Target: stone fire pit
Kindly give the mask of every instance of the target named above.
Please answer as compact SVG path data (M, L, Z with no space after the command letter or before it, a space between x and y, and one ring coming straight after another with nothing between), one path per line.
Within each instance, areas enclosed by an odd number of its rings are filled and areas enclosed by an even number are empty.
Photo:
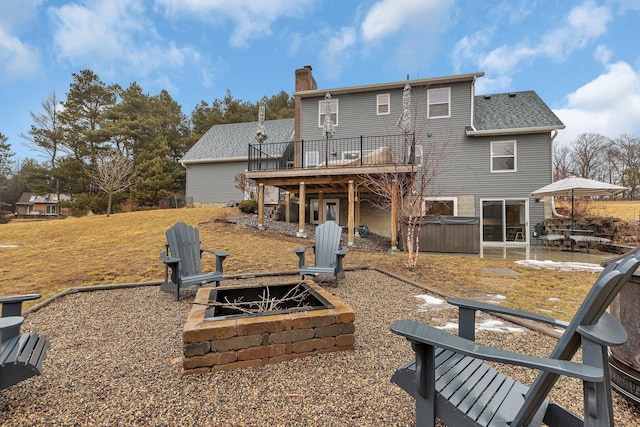
M355 343L355 314L351 308L312 281L308 280L303 283L310 293L309 307L299 307L268 313L245 314L219 307L209 308L211 300L223 301L225 296L232 301L242 294L245 301L261 293L265 286L203 288L199 289L183 329L183 342L184 346L183 375L234 369L269 364L331 351L353 350ZM269 285L270 294L277 295L279 286L290 288L298 284L300 280L276 285Z

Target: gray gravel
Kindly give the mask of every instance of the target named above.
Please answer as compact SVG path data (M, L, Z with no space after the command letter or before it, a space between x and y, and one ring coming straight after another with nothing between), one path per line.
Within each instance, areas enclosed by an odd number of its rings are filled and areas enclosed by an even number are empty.
M351 305L356 313L357 350L319 355L273 365L185 377L181 375L181 331L196 290L192 288L184 292L184 298L178 302L155 286L76 293L62 297L39 310L28 314L23 329L39 331L50 339L51 347L44 365L44 374L0 392L0 424L7 426L106 426L123 425L168 426L414 426L414 401L389 381L394 370L412 357L410 344L389 332L389 325L396 319L409 318L437 325L456 320L456 310L450 307L421 310L422 301L415 296L426 292L378 272L370 271L348 272L338 288L327 288ZM544 355L550 351L555 339L527 331L515 333L479 332L478 341L506 348L527 349L532 354ZM576 382L561 380L553 396L558 401L581 413L581 386ZM640 413L614 393L617 426L635 426ZM268 277L243 280L226 280L223 284L273 283L284 278ZM523 368L510 373L522 381L529 381L534 375Z

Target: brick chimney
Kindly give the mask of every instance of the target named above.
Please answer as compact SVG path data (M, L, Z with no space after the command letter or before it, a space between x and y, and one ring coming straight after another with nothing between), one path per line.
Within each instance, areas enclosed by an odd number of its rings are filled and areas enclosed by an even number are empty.
M295 91L317 90L317 85L312 73L312 68L309 64L301 68L295 70ZM295 114L294 119L294 141L300 141L301 108L301 100L299 96L295 96L294 99Z

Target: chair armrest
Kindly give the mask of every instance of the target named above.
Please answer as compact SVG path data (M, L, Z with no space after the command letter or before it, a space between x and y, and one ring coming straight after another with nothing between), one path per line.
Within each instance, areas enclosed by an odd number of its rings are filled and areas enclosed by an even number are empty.
M201 256L203 252L213 253L216 257L216 271L223 273L223 265L222 265L227 256L229 256L229 253L224 251L206 249L200 248L201 254Z
M8 316L10 317L6 317L0 318L0 331L14 327L22 324L24 320L24 317L20 316Z
M465 309L476 310L489 313L498 313L549 324L556 327L565 328L568 326L568 322L529 312L477 301L460 298L449 298L447 301L448 303Z
M591 382L601 382L605 379L603 369L570 361L563 360L542 358L503 350L480 344L455 335L450 334L434 327L414 321L407 320L395 321L391 326L392 332L405 337L415 346L421 344L446 349L461 354L484 360L531 368L540 370L560 375L568 376Z
M597 323L593 325L582 325L577 327L577 332L585 338L602 346L614 346L624 344L628 339L628 333L616 318L609 313L605 312Z
M335 253L336 257L336 273L337 273L341 272L343 268L342 265L342 260L344 257L348 252L348 248L347 247L343 247L338 249Z
M14 295L10 296L0 297L0 304L2 304L2 310L1 317L20 316L22 311L22 303L26 301L34 300L39 298L42 296L39 294L26 294L22 295Z
M182 260L179 258L173 257L168 255L165 253L160 253L160 260L164 262L165 264L170 265L179 263Z
M307 245L293 250L295 254L299 257L299 268L300 268L304 267L305 263L305 256L306 250L311 248L315 250L315 243L313 244Z
M342 247L335 252L338 257L344 257L348 252L348 247Z

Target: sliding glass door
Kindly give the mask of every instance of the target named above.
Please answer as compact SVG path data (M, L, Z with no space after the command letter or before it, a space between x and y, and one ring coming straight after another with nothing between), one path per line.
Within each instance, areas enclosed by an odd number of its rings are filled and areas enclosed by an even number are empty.
M481 200L482 243L494 243L498 244L509 243L528 243L528 200L524 199L496 199L492 200Z

